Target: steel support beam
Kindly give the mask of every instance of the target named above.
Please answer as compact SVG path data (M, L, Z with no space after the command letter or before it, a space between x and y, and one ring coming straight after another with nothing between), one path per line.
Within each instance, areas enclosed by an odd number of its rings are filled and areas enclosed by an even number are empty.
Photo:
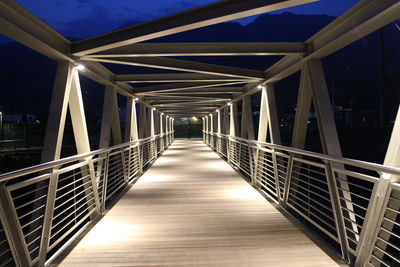
M218 87L220 87L232 85L237 85L246 83L246 81L239 81L234 82L214 83L207 82L185 83L178 83L166 84L137 88L134 89L134 93L138 94L149 93L153 93L178 92L184 90L190 90L197 91L194 89L201 89L205 88L209 89L213 88L218 91Z
M199 43L192 43L186 42L184 43L149 43L133 44L104 51L86 56L87 57L107 58L122 57L164 57L187 56L258 56L281 55L304 53L307 52L306 45L301 42L257 42L253 43L249 42L235 43L224 42L222 43L213 42L209 43L205 42Z
M253 118L251 102L250 96L247 95L243 97L242 109L241 126L241 137L253 140L255 139L253 122Z
M260 115L259 124L258 141L263 142L267 142L267 136L269 132L269 134L271 143L279 145L281 143L278 117L276 107L276 103L273 85L269 84L262 89L262 94L260 106Z
M115 82L140 83L164 83L187 82L210 82L214 83L223 82L251 81L251 79L245 79L230 77L225 77L221 76L204 74L192 73L163 73L159 74L118 74L113 77Z
M131 97L127 97L126 119L125 130L125 136L124 134L125 139L124 142L129 142L138 140L138 128L137 121L136 108L136 104L135 100Z
M139 124L139 138L141 139L147 137L148 137L148 127L146 109L146 105L142 103L138 104L140 105Z
M44 141L41 162L48 162L60 159L63 136L68 104L73 76L73 65L69 62L60 62L57 67L57 71L53 89L52 97Z
M97 36L74 43L73 48L74 55L79 56L85 55L144 41L198 28L255 15L278 10L311 2L315 2L315 0L249 0L245 1L239 0L227 0L213 3L165 17L129 27L106 34Z
M229 131L229 135L234 137L238 136L239 128L239 123L238 114L237 103L231 103L233 104L229 105L230 109L230 121L229 125L230 125Z
M192 61L178 59L155 57L129 57L108 59L100 58L92 58L84 57L80 60L95 62L100 62L117 64L124 65L143 67L162 69L187 72L199 73L206 74L223 76L228 77L234 77L248 79L254 79L259 80L264 79L264 73L260 71L246 69L234 67L222 66L213 64L196 62Z
M104 148L110 146L111 136L112 132L113 144L115 145L120 144L122 141L120 123L119 117L117 95L116 88L113 86L105 88L105 92L103 106L103 111L101 128L100 139L100 148Z

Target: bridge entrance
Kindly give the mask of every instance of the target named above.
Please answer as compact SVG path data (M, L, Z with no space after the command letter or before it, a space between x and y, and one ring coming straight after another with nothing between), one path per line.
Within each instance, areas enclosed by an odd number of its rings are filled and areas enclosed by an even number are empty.
M191 139L196 138L202 138L202 121L196 117L191 117L187 118L183 118L175 120L174 122L175 138Z

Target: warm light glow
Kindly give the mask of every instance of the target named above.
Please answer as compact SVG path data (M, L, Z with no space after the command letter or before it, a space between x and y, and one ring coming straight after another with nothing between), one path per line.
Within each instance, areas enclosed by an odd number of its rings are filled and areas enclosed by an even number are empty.
M75 65L75 69L80 70L80 71L85 69L85 66L81 64L77 63Z
M247 185L242 187L231 189L229 189L225 192L227 192L228 196L239 199L252 200L262 200L264 199L254 188L250 187L246 184Z
M84 248L94 246L104 246L111 245L114 243L122 243L126 240L130 240L127 234L128 232L130 236L135 235L143 233L142 229L131 223L126 223L120 220L115 219L111 217L106 217L99 221L96 225L85 237L79 244L78 247Z
M195 121L199 120L198 119L198 118L194 116L191 118Z
M138 101L140 99L137 97L133 99L135 100L133 101Z
M256 87L259 89L263 89L264 87L265 86L261 84Z
M155 109L157 108L152 108L153 111L157 110Z

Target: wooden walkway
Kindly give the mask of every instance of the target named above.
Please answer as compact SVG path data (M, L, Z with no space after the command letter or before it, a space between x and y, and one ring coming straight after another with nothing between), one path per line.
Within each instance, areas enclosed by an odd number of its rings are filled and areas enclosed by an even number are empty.
M200 141L189 141L177 140L83 239L77 245L61 263L59 266L200 266L340 266L306 236L298 227L291 222L245 181L226 163Z

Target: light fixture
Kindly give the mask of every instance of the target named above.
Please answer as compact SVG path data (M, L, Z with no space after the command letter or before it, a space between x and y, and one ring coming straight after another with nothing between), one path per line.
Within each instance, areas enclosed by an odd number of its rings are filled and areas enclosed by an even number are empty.
M161 114L162 115L164 115L163 111Z
M228 103L228 106L232 106L233 104L232 103Z
M198 118L194 116L191 118L195 121L199 120L198 119Z
M259 89L263 89L264 87L265 86L261 84L256 87Z
M153 107L152 110L155 111L157 109Z
M138 101L139 99L140 98L136 97L135 96L134 101Z
M74 68L78 70L80 70L80 71L85 69L85 66L84 65L79 63L75 63Z

